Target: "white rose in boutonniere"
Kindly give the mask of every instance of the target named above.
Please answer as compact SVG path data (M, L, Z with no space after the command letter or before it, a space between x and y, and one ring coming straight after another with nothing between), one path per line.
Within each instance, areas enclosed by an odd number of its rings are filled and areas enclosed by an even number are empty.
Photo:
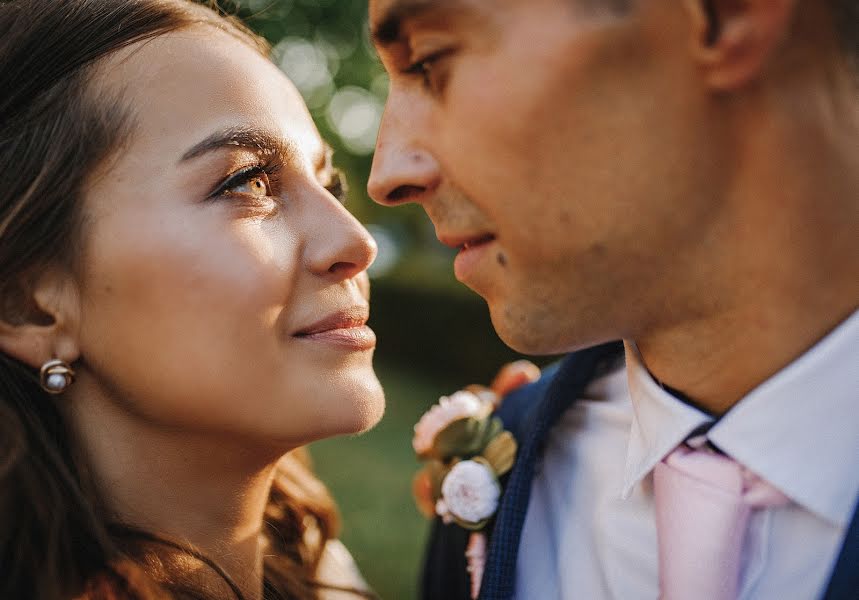
M450 514L455 518L474 526L488 519L496 512L501 491L497 478L491 467L479 460L465 460L455 464L445 478L442 484L442 497Z

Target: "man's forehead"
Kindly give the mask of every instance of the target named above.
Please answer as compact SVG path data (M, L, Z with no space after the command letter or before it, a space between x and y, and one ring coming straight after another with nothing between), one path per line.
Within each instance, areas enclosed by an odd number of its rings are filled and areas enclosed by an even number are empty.
M369 7L370 26L374 42L378 45L385 46L395 42L401 37L403 25L409 21L434 15L440 15L469 12L479 10L480 0L370 0Z
M379 25L387 19L394 17L404 18L413 14L434 9L451 3L455 3L458 0L369 0L369 14L371 25Z

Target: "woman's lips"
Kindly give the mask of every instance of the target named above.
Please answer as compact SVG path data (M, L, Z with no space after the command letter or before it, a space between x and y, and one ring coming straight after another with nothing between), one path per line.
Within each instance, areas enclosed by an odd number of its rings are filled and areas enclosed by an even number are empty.
M374 348L376 344L376 336L372 329L366 325L369 315L368 307L361 305L333 312L311 325L295 333L294 337L309 341L331 344L355 350L364 350Z
M373 330L369 327L365 325L358 327L354 327L333 329L310 334L296 336L300 339L331 344L355 350L365 350L374 348L376 345L376 336Z

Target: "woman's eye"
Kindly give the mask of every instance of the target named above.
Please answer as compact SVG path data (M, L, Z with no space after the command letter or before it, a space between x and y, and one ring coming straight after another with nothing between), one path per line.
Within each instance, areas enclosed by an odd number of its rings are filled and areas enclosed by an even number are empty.
M264 173L252 177L243 182L228 189L227 192L234 194L242 194L261 197L273 195L271 193L268 176Z
M228 177L209 197L214 198L228 196L238 196L254 198L261 198L275 196L269 174L263 166L253 166L241 170Z

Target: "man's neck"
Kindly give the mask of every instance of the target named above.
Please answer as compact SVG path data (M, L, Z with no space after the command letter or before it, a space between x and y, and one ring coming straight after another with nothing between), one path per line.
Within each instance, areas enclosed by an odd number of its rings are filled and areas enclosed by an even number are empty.
M793 362L850 315L855 306L841 314L831 315L830 320L818 319L813 322L784 318L785 331L778 331L778 324L767 315L751 316L747 319L737 315L726 315L725 319L690 326L635 340L647 368L659 382L681 393L695 406L715 416L724 414L756 387Z
M683 393L694 403L714 415L724 414L749 392L802 355L859 308L859 160L855 152L855 139L859 132L859 115L844 119L839 130L834 119L830 126L815 128L806 123L793 124L786 114L776 114L770 122L759 124L737 156L738 167L733 174L733 191L725 200L727 219L701 245L703 255L692 257L693 272L677 275L685 287L686 316L632 335L650 372L662 383Z

